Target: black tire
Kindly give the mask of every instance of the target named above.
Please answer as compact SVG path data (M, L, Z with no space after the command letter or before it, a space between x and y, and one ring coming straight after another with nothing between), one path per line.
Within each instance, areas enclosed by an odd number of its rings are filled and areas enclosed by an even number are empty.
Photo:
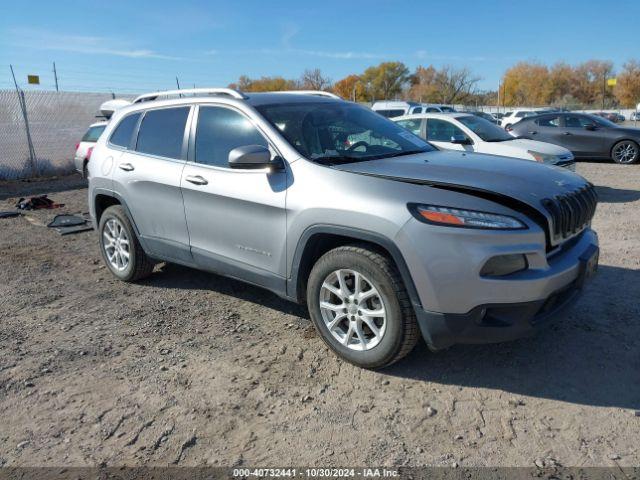
M82 175L85 180L88 179L88 162L84 160L83 167Z
M100 249L104 262L114 276L123 281L128 282L134 282L149 276L152 272L156 262L146 255L137 238L135 232L123 207L119 205L114 205L107 208L103 213L100 219L98 230ZM116 269L111 263L107 255L105 247L105 237L104 233L107 223L111 219L115 219L123 228L129 240L129 258L127 266L121 270Z
M307 302L311 318L323 341L342 358L357 366L370 369L385 367L401 359L413 349L419 339L419 331L414 311L399 273L393 261L387 256L369 248L368 246L355 244L339 247L324 254L316 263L310 273L307 285ZM341 344L329 331L323 319L320 307L320 297L322 284L329 275L340 269L350 269L363 274L379 292L387 312L385 332L378 344L368 350L360 351L353 350Z
M640 158L640 149L639 145L635 142L630 140L624 140L616 143L612 148L611 153L611 157L613 161L619 164L632 164L637 163ZM623 158L617 154L618 150L624 148L628 148L631 153L631 157Z

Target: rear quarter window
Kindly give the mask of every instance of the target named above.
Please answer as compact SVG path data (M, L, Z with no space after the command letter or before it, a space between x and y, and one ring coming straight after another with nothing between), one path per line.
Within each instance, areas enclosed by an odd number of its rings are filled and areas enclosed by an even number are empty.
M140 112L129 115L123 118L113 131L109 141L111 144L125 148L129 147L131 143L133 133L141 114Z
M106 128L106 125L97 126L91 127L89 129L82 138L81 142L90 142L95 143Z

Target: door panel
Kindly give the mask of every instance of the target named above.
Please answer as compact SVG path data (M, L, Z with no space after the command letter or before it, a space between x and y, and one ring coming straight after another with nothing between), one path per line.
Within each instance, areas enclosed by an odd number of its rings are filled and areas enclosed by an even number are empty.
M286 220L285 200L288 177L287 171L228 169L228 152L236 147L254 144L268 145L266 140L249 119L239 112L230 108L208 106L199 108L190 145L190 161L184 168L181 184L193 258L201 267L213 270L276 290L284 290L285 262Z
M562 145L573 152L577 156L596 156L602 153L604 143L604 136L602 132L598 127L596 130L588 130L584 127L593 123L588 117L579 115L566 115L564 118L564 124L562 129L562 134L564 138Z
M182 262L190 262L189 241L180 184L182 172L187 160L176 158L165 158L141 152L126 150L115 163L113 179L115 188L125 200L148 253L164 259L175 259ZM149 110L143 117L138 134L138 145L143 138L143 145L153 145L153 149L160 153L162 146L181 157L189 107L182 107L179 112L168 112L158 114L159 110ZM164 136L165 142L158 141L157 136Z

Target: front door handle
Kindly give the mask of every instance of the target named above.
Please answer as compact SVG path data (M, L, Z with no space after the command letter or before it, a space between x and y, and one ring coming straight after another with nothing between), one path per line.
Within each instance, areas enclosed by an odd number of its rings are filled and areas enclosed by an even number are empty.
M187 176L186 175L185 180L193 184L198 185L207 185L208 181L203 177L198 175L195 176Z
M567 136L572 135L572 133L568 132L563 132L563 134Z
M134 166L132 164L128 163L121 163L123 164L119 164L119 168L124 171L132 171L134 170Z
M533 134L533 135L537 134L537 131L529 131L528 134Z

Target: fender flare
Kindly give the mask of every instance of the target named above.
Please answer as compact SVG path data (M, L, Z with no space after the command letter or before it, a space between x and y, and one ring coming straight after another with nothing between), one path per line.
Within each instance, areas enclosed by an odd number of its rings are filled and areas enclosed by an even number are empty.
M96 210L96 197L99 195L115 198L123 208L130 222L134 229L137 238L145 252L149 251L146 245L143 237L142 237L133 217L127 203L121 195L114 191L101 188L95 188L92 192L92 203L94 214ZM98 219L94 217L93 220L95 230L98 231Z
M287 296L300 301L304 294L298 293L300 266L303 260L302 256L311 238L316 235L321 234L337 235L352 238L356 241L363 241L377 245L389 252L400 274L414 309L422 308L418 293L405 260L397 245L389 238L379 233L351 227L327 224L318 224L308 227L298 239L291 265L291 274L287 280Z

